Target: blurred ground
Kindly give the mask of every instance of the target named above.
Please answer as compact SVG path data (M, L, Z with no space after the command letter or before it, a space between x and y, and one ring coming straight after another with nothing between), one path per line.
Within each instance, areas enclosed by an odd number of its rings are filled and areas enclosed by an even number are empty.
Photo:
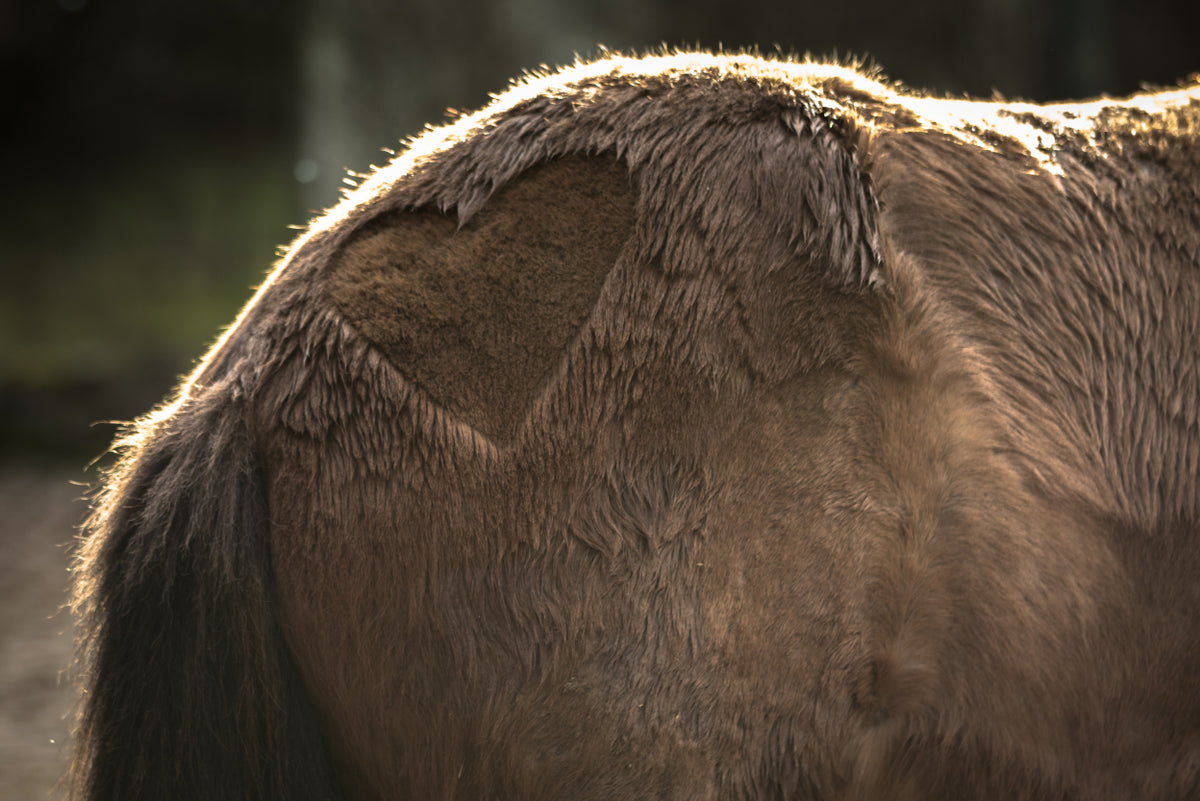
M71 657L72 621L66 608L69 558L74 529L84 512L83 489L76 483L85 479L82 470L0 465L0 789L0 795L7 801L32 801L62 794L54 789L65 767L73 697L67 674Z

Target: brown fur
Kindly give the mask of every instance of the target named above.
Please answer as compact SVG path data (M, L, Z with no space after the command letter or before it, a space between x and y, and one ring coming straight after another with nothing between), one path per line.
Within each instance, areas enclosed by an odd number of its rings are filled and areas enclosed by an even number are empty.
M1200 796L1200 487L1200 88L1073 107L1008 106L907 97L843 68L697 55L599 62L520 84L479 114L427 135L311 228L178 396L134 432L93 516L79 580L87 686L75 773L79 796L237 798L1185 799Z

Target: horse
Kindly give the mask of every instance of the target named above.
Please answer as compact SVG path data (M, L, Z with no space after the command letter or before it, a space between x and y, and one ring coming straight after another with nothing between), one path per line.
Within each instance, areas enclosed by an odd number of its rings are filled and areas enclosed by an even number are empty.
M1200 83L1072 104L953 100L910 92L851 66L740 55L675 53L643 58L616 56L522 78L482 110L426 131L303 232L239 316L168 401L126 430L82 535L75 592L82 698L70 778L76 799L1192 799L1200 797L1200 111Z

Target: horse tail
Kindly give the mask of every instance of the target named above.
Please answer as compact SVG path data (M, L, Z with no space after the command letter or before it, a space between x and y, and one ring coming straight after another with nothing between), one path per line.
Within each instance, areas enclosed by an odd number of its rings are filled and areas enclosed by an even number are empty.
M316 721L278 623L271 565L268 507L263 474L257 462L244 399L232 380L220 386L185 389L181 400L142 420L118 446L120 458L95 500L76 567L75 607L80 623L78 662L84 689L69 780L72 797L85 801L113 799L338 799L341 794Z

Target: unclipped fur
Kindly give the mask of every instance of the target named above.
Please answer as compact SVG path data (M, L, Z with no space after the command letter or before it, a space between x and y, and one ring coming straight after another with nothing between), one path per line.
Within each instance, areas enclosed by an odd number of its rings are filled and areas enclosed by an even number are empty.
M128 440L90 521L78 578L85 694L74 777L79 798L1189 799L1200 795L1200 490L1200 88L1061 108L908 97L841 67L690 55L589 64L518 85L481 113L427 134L307 232L172 403L143 421Z

